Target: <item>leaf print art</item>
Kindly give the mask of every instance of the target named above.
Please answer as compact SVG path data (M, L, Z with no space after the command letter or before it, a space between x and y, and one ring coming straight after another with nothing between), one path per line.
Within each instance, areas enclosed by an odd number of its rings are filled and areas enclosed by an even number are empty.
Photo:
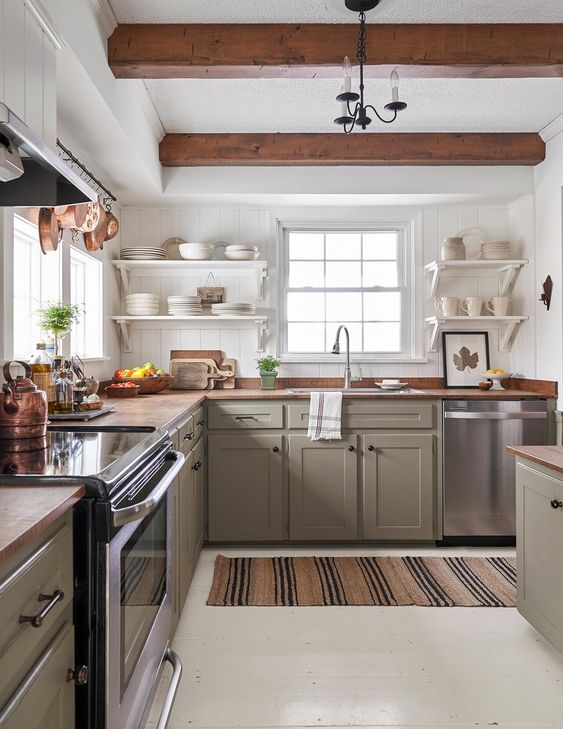
M458 371L463 372L467 368L471 369L476 369L479 362L479 354L476 352L472 354L468 348L464 346L460 349L458 354L453 353L453 361L455 366Z

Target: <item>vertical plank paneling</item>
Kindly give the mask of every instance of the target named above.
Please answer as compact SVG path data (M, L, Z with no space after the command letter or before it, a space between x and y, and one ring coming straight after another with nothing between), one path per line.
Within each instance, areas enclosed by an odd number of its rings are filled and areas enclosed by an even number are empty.
M181 237L181 212L177 209L160 209L158 213L160 220L160 229L161 243L170 238L175 237Z
M494 240L498 238L498 231L499 227L498 222L498 209L491 207L485 207L480 209L480 222L479 226L486 232L489 240Z
M240 242L240 211L237 209L225 208L220 210L220 231L219 235L221 240L232 244L236 244Z
M150 208L141 210L141 238L140 242L144 245L156 246L160 246L162 240L160 225L160 213L158 209Z
M202 208L200 212L200 242L207 243L217 242L220 238L220 211L216 208Z
M242 209L240 213L240 238L242 243L253 245L258 245L260 242L260 210L252 210Z
M4 101L16 114L25 120L25 9L22 0L5 0L2 33L2 50L4 58Z
M25 32L24 36L25 58L24 78L25 100L25 116L26 122L39 137L43 134L43 31L36 19L28 8L24 7Z
M180 214L181 226L181 230L180 237L191 243L196 243L200 242L200 209L195 208L182 209Z
M137 246L141 244L141 210L137 208L123 208L121 214L121 227L120 231L121 235L121 243L122 247Z
M5 50L4 52L5 45L4 34L5 30L5 5L12 0L0 0L0 100L5 101Z
M47 144L53 147L56 145L57 133L57 72L56 68L57 60L57 50L47 35L43 32L42 52L43 74L42 72L43 94L43 109L42 113L43 119L43 138Z

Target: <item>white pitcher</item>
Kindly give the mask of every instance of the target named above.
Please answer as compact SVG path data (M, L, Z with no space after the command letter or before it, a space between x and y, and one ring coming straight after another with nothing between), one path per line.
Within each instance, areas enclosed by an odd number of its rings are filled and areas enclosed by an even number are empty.
M444 316L457 316L459 313L459 299L456 297L448 297L444 296L436 299L434 303L434 306L438 313Z
M468 297L460 302L460 309L469 316L480 316L482 311L483 299L480 297Z

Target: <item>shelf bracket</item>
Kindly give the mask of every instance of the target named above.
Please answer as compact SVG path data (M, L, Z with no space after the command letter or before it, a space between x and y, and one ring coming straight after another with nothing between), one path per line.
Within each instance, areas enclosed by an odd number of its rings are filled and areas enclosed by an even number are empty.
M432 276L430 286L430 297L435 297L437 291L439 279L440 270L438 266L432 271Z
M431 328L429 340L429 352L438 352L438 340L440 329L440 321L436 321L431 324Z
M500 288L500 296L507 296L511 293L520 270L519 267L512 266L505 269L501 269L499 273L504 273L501 283Z
M510 351L514 337L521 323L520 321L510 321L505 324L500 333L499 344L499 351L505 352Z
M130 272L130 268L125 264L118 264L118 270L119 270L124 291L127 295L131 293Z
M257 352L261 353L264 352L264 343L265 335L267 331L267 322L263 321L256 322L257 326Z
M123 352L128 353L132 353L131 332L130 322L123 320L117 320L117 324L119 325L121 331L123 348Z
M259 267L256 272L257 278L257 298L260 302L264 300L264 285L267 278L267 272L263 267Z

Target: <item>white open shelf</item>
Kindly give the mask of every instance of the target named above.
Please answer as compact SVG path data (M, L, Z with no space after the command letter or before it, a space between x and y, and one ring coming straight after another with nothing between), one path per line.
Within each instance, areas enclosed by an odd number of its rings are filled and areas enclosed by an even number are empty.
M267 317L256 315L211 315L175 316L167 315L145 316L118 315L111 317L121 329L123 344L123 352L132 352L131 335L131 324L136 322L153 321L165 321L169 322L182 321L191 321L196 323L213 321L214 323L233 322L250 322L255 324L257 328L258 340L258 344L257 351L262 352L264 336L267 330Z
M449 323L454 323L457 325L463 322L475 322L484 323L488 326L493 326L497 325L503 330L500 337L499 348L500 351L509 351L511 347L514 337L519 327L522 322L528 320L529 316L475 316L462 315L458 316L433 316L425 318L425 325L431 328L428 351L433 352L437 352L439 335L442 329L446 328Z
M258 299L263 300L263 283L267 275L267 262L263 260L243 261L219 260L192 261L186 260L113 260L112 264L119 271L125 294L132 293L131 286L131 273L138 272L144 276L151 275L159 276L166 275L179 275L183 273L196 272L200 273L211 272L219 272L242 275L252 275L256 276L259 294Z
M479 271L495 271L502 275L499 296L506 296L510 294L516 281L518 274L522 267L530 262L526 259L496 260L474 259L467 260L439 261L433 261L424 267L425 274L431 277L429 289L429 296L434 297L437 291L440 278L443 273L448 272L460 274L466 272L474 272L478 275Z

